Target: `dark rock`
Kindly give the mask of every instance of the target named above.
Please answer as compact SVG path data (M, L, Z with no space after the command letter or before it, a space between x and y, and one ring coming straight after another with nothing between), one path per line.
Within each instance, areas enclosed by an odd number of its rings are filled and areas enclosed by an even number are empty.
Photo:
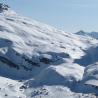
M0 12L1 14L4 10L8 10L10 7L8 5L1 3L0 4Z

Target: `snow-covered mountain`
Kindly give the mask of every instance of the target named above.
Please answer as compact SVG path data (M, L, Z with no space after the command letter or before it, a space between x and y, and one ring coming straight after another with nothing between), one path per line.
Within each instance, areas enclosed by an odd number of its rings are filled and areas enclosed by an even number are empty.
M98 79L93 75L97 75L97 65L94 64L98 61L98 41L96 38L89 36L84 36L80 34L77 34L67 33L45 24L21 16L16 13L12 10L11 10L9 6L0 4L0 9L0 98L54 98L96 98L95 96L97 93L98 88L97 87L98 85L93 85L91 84L96 82L92 82L92 78L94 77L93 81L97 80L96 81L97 84ZM87 81L91 80L91 82Z
M87 32L80 30L80 31L76 33L76 34L84 36L89 36L93 38L98 39L98 32L93 32L95 31L91 32Z

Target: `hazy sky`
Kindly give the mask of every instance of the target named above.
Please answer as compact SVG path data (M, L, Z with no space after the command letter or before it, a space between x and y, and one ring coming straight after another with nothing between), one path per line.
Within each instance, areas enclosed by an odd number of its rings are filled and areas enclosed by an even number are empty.
M98 31L98 0L7 0L7 2L12 8L12 9L16 10L16 12L20 13L22 15L27 16L34 19L38 20L44 23L46 23L53 26L66 31L69 32L76 32L80 30L91 31Z

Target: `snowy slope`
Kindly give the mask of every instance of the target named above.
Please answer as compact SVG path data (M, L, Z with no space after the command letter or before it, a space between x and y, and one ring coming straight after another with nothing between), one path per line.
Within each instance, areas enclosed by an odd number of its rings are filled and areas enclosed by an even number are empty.
M6 98L4 97L11 98L59 98L92 98L96 97L91 93L96 93L96 90L92 90L95 88L91 88L90 93L85 89L90 87L87 87L83 81L87 66L94 63L98 61L97 57L98 51L97 53L98 40L89 36L83 36L65 32L57 29L53 27L47 25L21 16L16 13L9 8L8 9L1 11L0 16L0 98Z
M89 84L93 86L98 86L98 62L93 64L88 66L85 70L84 76L84 80L85 84L88 84L89 86Z

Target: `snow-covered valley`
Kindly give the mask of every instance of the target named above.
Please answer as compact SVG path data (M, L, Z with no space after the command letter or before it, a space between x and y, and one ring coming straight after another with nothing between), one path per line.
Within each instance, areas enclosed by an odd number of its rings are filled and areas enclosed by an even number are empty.
M0 11L0 98L95 98L98 94L98 39L95 37L88 34L84 34L84 32L79 32L75 34L59 30L55 28L39 22L21 16L16 13L8 7L4 5L3 4L4 9ZM6 9L4 8L7 7Z

